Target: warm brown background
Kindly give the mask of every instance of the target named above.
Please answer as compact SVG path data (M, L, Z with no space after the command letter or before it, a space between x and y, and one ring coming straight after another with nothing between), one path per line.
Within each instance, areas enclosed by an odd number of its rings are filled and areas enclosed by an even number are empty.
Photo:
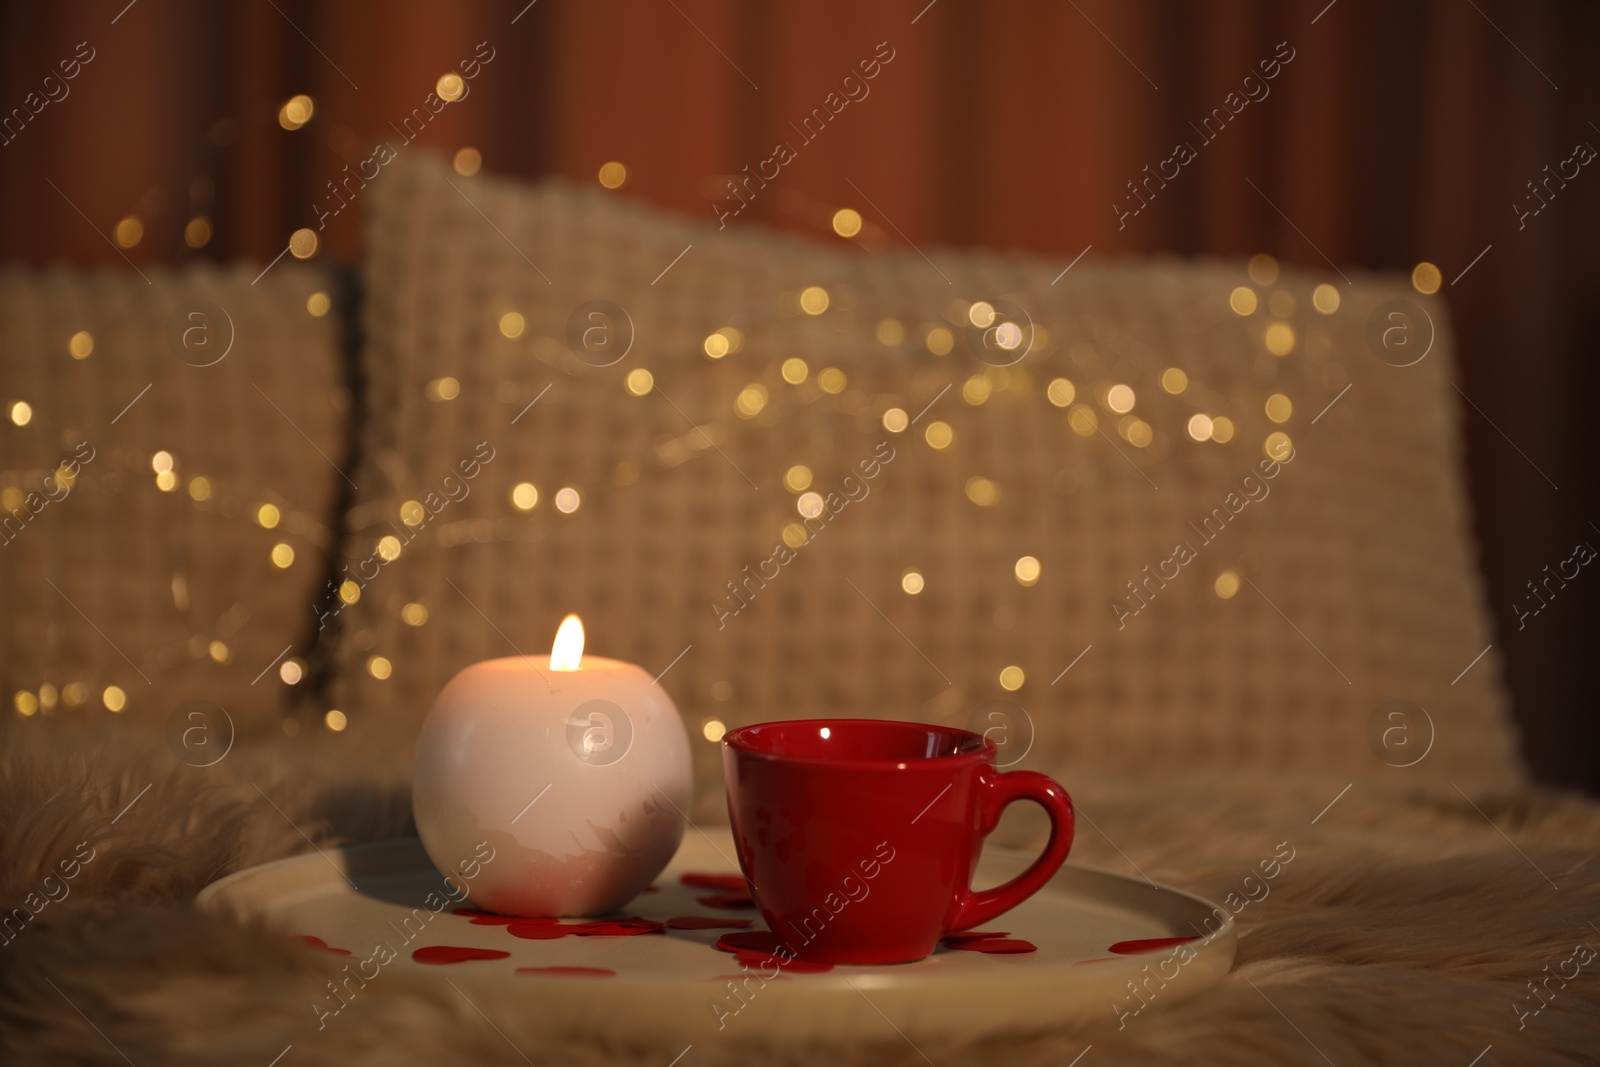
M0 109L9 114L83 40L97 51L61 102L48 105L0 154L0 259L123 266L105 236L128 213L144 219L146 237L126 255L137 264L192 258L271 260L296 228L313 224L323 184L381 140L482 40L496 51L463 99L430 123L419 141L448 151L476 145L489 171L592 181L601 162L620 159L631 171L624 194L707 219L715 177L760 161L853 67L886 40L896 57L733 225L768 224L838 242L827 222L840 205L863 211L862 252L907 242L1036 250L1066 264L1089 244L1092 256L1160 252L1236 256L1263 251L1319 269L1439 264L1458 333L1467 416L1471 478L1488 584L1531 761L1542 779L1600 789L1600 733L1587 661L1600 617L1600 577L1584 572L1519 633L1512 602L1583 539L1600 546L1590 486L1595 369L1600 175L1585 169L1521 232L1511 204L1581 140L1600 147L1599 7L1579 2L1485 0L1187 3L986 3L963 0L760 4L723 0L471 0L439 4L412 0L95 0L79 3L5 3L0 18ZM1111 204L1144 166L1159 161L1240 83L1283 40L1296 50L1263 103L1251 103L1147 209L1119 231ZM322 257L351 262L360 254L357 209L331 222ZM279 128L280 103L302 91L316 98L316 118L297 133ZM183 224L196 213L215 220L215 238L198 253L184 246ZM1494 246L1456 285L1449 283L1490 243Z

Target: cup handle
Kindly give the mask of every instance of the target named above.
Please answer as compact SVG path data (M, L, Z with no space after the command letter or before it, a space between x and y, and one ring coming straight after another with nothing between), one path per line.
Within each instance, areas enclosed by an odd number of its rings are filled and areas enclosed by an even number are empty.
M1044 886L1066 859L1074 837L1075 815L1070 797L1061 785L1046 775L1030 771L987 773L981 780L979 801L980 829L985 837L995 829L1006 806L1017 800L1030 800L1043 807L1051 822L1050 837L1041 856L1022 875L991 889L976 893L968 886L960 895L950 931L955 932L979 926L1015 907Z

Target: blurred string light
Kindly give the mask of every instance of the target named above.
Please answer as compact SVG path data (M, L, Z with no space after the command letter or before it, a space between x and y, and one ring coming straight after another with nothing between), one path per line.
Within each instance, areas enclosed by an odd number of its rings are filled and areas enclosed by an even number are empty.
M1240 431L1230 418L1189 407L1180 411L1146 400L1153 410L1134 414L1140 390L1160 388L1156 395L1206 397L1215 411L1217 396L1179 367L1165 367L1151 379L1115 381L1102 372L1077 383L1064 376L1041 380L1027 369L959 370L952 381L967 404L977 406L1032 393L1055 408L1073 433L1090 440L1102 432L1099 405L1080 403L1079 396L1101 397L1116 434L1138 448L1153 448L1165 440L1158 426L1180 439L1226 446ZM884 431L897 435L913 428L908 409L921 408L931 391L914 405L851 391L853 373L836 366L819 366L825 349L806 358L792 357L775 365L754 363L729 412L745 420L829 395L844 397L844 409L860 416L876 410ZM1272 317L1258 336L1265 351L1286 357L1301 349L1302 308L1327 317L1341 310L1340 290L1328 282L1301 295L1279 288L1276 260L1256 256L1249 267L1250 283L1226 292L1232 312L1249 317L1265 307ZM847 313L838 317L835 331L861 331L883 348L896 349L911 340L906 359L946 356L956 349L960 330L987 328L999 318L992 300L951 300L935 314L914 312L855 324ZM314 517L288 513L275 503L251 502L241 510L263 530L287 529L264 553L273 568L285 572L301 562L294 537L318 526ZM18 715L51 713L56 705L77 706L99 691L108 709L126 707L127 693L115 686L92 687L73 680L58 690L49 682L12 695ZM210 509L235 496L205 475L183 478L177 458L166 451L151 457L158 490L184 489L195 506ZM817 476L805 462L781 467L783 484L795 497L795 515L816 518L827 510L823 496L811 488ZM759 316L751 323L723 326L704 336L700 346L708 359L719 360L741 352L748 330L761 327ZM808 285L787 295L790 310L820 317L836 307L835 294L820 285ZM1008 501L999 482L976 473L964 479L968 502L987 509ZM950 422L934 418L921 426L921 439L935 452L956 449L957 435ZM532 325L522 311L500 308L490 322L508 341L528 337ZM527 513L544 501L533 482L517 482L501 499L505 508ZM1281 460L1293 451L1292 439L1280 429L1258 437L1254 421L1246 427L1268 457ZM1270 423L1288 424L1295 408L1286 393L1271 393L1258 409ZM1027 554L1013 561L1012 576L1025 589L1045 580L1039 558ZM399 623L414 629L431 621L427 604L412 600L393 609ZM365 661L367 675L386 681L399 670L393 653L372 653ZM426 383L427 399L444 402L460 396L461 382L448 375ZM85 328L66 338L67 355L82 360L96 352L96 338ZM636 366L622 378L627 393L648 396L655 384L651 371ZM565 485L550 498L555 513L571 516L583 502L578 488ZM315 231L296 232L288 249L301 259L320 251ZM200 655L229 661L235 655L224 640L208 635L197 645ZM791 519L780 527L781 541L795 549L810 540L804 523ZM920 569L906 568L899 579L903 594L921 596L929 582ZM428 513L416 499L398 505L399 517L408 528L425 525ZM27 401L11 400L5 410L14 426L28 427L37 417ZM835 232L844 237L859 233L859 215L842 208L834 216ZM319 318L332 310L329 294L318 289L305 297L306 312ZM616 465L611 481L624 486L639 478L640 464L626 459ZM299 684L306 677L303 664L289 659L277 669L283 685ZM1236 595L1240 580L1234 571L1216 577L1213 589L1222 600ZM404 552L402 539L386 535L378 541L377 554L387 561ZM482 160L473 148L458 151L457 173L475 173ZM1026 678L1020 665L1009 665L1001 671L1001 686L1020 689ZM349 605L361 600L361 585L348 579L336 589L338 599ZM614 189L627 180L626 167L607 164L601 182ZM326 728L343 731L350 721L344 712L332 708L322 717ZM782 405L768 389L773 377L800 388L783 392ZM1435 279L1419 265L1413 283L1423 292Z
M609 161L601 165L598 171L598 181L604 188L613 190L622 188L628 180L629 174L627 167L619 161Z

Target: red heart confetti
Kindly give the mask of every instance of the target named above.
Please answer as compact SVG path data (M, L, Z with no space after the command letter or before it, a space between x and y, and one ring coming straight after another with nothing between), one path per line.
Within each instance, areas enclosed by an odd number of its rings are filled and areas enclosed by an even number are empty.
M713 946L723 951L733 953L742 965L748 968L759 968L765 971L777 968L790 973L817 973L833 970L834 964L793 959L787 952L781 956L777 955L777 949L784 943L768 930L757 930L722 935Z
M1194 936L1141 939L1122 941L1109 946L1108 952L1120 955L1126 955L1156 952L1199 939Z
M1023 954L1037 951L1037 946L1027 940L999 938L994 939L971 940L948 945L953 949L982 952L992 954Z
M616 977L616 971L606 968L602 968L578 966L547 966L545 967L520 967L516 969L516 974L576 977L605 978Z
M725 918L710 916L678 916L670 918L666 921L666 927L673 929L691 930L700 929L741 929L752 925L751 919Z
M969 941L997 939L1010 937L1009 932L1001 931L964 931L946 935L941 942L948 947L954 947Z
M512 954L508 951L470 947L438 945L422 947L412 952L412 957L416 962L426 964L451 964L475 960L494 960L507 958Z
M550 940L562 938L573 932L571 928L562 924L535 922L519 922L507 924L506 929L513 937L534 940Z
M698 888L722 890L743 895L749 895L749 887L743 876L739 874L700 872L686 872L680 876L680 882L684 885Z
M697 903L707 907L730 910L755 909L755 903L749 895L739 894L716 894L696 898Z
M310 947L336 955L347 956L353 954L347 949L332 947L321 939L310 935L298 935L298 939Z
M660 932L665 928L663 923L636 917L626 917L621 920L588 922L577 924L573 931L578 936L633 936Z

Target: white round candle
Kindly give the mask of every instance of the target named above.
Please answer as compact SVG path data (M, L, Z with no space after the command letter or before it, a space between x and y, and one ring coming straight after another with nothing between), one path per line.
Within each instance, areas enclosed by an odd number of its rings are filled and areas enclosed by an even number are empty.
M594 916L619 910L659 874L679 846L691 800L692 776L688 737L674 703L641 667L582 653L583 633L575 615L564 621L550 656L516 656L476 663L459 672L441 691L422 727L413 774L413 808L420 838L434 864L447 875L476 859L476 876L463 882L474 905L503 914L526 916Z

